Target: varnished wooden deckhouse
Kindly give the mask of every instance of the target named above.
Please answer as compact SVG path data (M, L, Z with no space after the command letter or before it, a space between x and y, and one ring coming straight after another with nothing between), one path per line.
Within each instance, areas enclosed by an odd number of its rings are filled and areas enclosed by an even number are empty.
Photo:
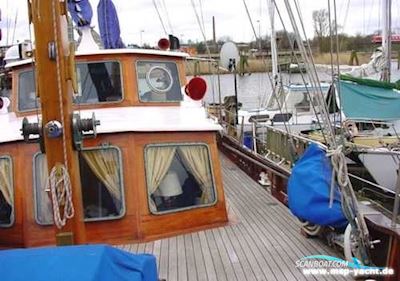
M79 150L79 163L82 204L82 213L75 215L83 217L87 242L104 242L117 243L131 241L143 241L226 224L227 216L215 135L221 127L208 118L201 104L182 94L186 81L184 66L186 55L182 53L146 50L105 50L77 55L78 96L73 97L73 110L83 118L90 117L94 112L101 125L97 127L97 137L83 140ZM38 143L25 143L20 131L23 118L27 117L30 122L37 122L42 117L35 91L34 66L30 60L10 62L7 67L12 70L12 89L11 102L6 112L0 114L1 133L0 138L0 245L4 247L26 247L50 244L55 244L51 203L45 188L48 168Z

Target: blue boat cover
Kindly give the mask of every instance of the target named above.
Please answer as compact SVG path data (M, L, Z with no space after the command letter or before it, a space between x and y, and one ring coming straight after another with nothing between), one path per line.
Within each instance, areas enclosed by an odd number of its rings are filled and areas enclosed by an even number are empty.
M0 251L0 280L5 281L97 281L157 281L157 275L156 260L154 256L146 254L135 255L106 245L86 245L84 246L72 246L40 248L8 250Z
M332 168L330 160L322 148L315 144L311 144L306 150L303 155L296 163L291 174L288 185L288 199L289 207L293 214L299 218L310 222L317 225L337 227L339 228L347 226L347 220L342 212L340 191L336 186L335 190L333 204L331 208L329 207L330 195L330 190L332 174Z
M68 1L68 9L73 20L78 26L88 26L90 25L93 14L92 8L90 3L89 0L70 0L72 1Z
M112 1L113 0L100 0L97 7L99 28L100 30L100 35L105 49L116 49L125 47L120 36L120 30L119 21L116 9Z
M369 120L388 121L400 119L400 95L399 90L358 84L353 82L341 80L339 83L340 87L340 104L345 115L348 119L359 120Z

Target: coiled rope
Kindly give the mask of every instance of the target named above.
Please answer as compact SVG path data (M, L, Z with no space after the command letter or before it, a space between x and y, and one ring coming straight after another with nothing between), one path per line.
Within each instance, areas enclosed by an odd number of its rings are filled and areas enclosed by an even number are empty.
M53 214L54 222L58 229L60 229L66 225L67 219L71 219L74 215L74 208L72 198L72 189L69 175L67 170L64 165L58 164L52 168L48 179L46 183L46 190L49 190L51 192L51 196L53 208ZM61 214L61 208L63 208L63 214Z

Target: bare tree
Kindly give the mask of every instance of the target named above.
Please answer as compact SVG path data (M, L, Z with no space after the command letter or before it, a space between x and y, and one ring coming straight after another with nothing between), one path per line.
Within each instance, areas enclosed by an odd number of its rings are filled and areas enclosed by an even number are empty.
M329 20L328 11L325 9L320 9L322 10L317 10L313 11L312 15L313 21L314 31L319 43L319 48L321 51L321 47L323 39L323 38L329 35Z

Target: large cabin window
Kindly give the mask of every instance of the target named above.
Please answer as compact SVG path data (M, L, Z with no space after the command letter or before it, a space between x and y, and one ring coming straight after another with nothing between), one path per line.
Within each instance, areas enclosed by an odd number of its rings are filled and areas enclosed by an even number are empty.
M79 104L91 104L107 102L117 102L122 100L121 69L119 62L111 61L106 62L77 63L78 92L79 96L74 99L74 103Z
M115 61L109 61L105 62L93 62L77 63L77 69L76 69L78 84L78 96L74 98L73 103L78 104L92 104L117 102L122 101L123 97L122 89L121 68L120 63ZM20 112L33 110L38 108L40 105L39 99L36 97L36 93L34 71L28 70L29 71L24 71L19 74L18 93L18 109Z
M145 150L145 164L148 199L150 211L155 214L212 205L216 203L216 195L214 181L212 172L208 147L204 144L169 144L165 145L148 145Z
M12 160L8 157L0 157L0 227L9 227L13 224L14 220L14 194L13 190L12 169Z
M116 219L121 218L124 214L125 210L123 189L122 184L122 165L120 152L117 148L111 147L105 148L92 148L83 150L79 154L80 175L81 179L83 207L85 221L92 221ZM45 189L45 183L47 176L47 163L43 154L37 154L34 159L34 163L36 211L36 221L40 224L46 225L53 223L53 217L51 203L48 195Z
M137 61L136 66L138 86L139 100L142 102L178 102L183 99L180 85L178 69L176 63L172 62L158 61Z

